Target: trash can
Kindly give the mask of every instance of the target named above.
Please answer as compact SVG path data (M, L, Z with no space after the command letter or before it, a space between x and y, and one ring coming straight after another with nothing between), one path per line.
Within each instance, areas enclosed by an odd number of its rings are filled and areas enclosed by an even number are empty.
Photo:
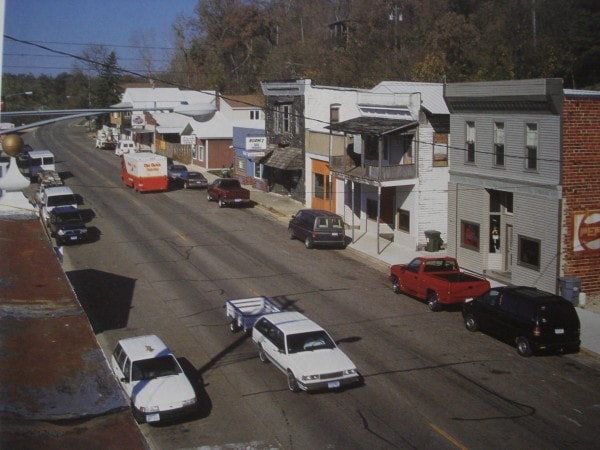
M566 276L562 277L559 277L561 296L572 303L576 306L578 305L578 301L581 284L581 280L574 276Z
M440 250L443 242L441 238L441 232L434 230L427 230L424 232L427 240L426 251L431 252L436 252Z

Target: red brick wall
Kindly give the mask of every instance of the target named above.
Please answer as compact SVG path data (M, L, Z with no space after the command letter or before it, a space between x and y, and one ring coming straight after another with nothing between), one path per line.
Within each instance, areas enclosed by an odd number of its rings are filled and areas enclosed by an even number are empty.
M563 167L562 180L564 204L563 224L564 236L563 271L565 275L575 276L581 279L581 291L586 293L589 299L600 299L600 248L593 250L594 246L600 246L600 220L587 229L588 243L584 251L574 251L574 239L580 239L576 236L575 221L576 215L595 211L600 213L600 96L592 97L568 97L564 99L563 122Z

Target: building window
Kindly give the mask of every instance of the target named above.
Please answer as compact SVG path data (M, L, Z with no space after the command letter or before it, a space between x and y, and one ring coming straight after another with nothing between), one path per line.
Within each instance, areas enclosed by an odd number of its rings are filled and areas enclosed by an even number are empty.
M470 121L466 122L466 150L465 161L468 163L475 163L475 141L476 137L475 130L475 123Z
M198 151L197 152L197 159L200 161L204 161L205 159L205 147L202 145L198 145L200 146L197 146Z
M433 138L433 167L448 167L448 149L449 143L448 134L444 133L434 133Z
M260 111L258 110L251 110L250 113L250 120L260 120Z
M257 178L261 178L261 164L257 161L255 161L254 164L254 177Z
M541 262L541 241L539 240L519 235L518 240L518 264L535 270L540 270Z
M321 199L325 199L326 192L325 181L325 177L323 174L315 173L313 175L313 183L314 187L313 188L314 192L313 197Z
M526 165L526 169L531 170L538 170L538 129L537 124L526 124L526 153L525 157Z
M465 221L461 221L461 246L468 249L479 251L480 245L480 225L472 222Z
M274 120L275 118L275 131L279 133L291 133L293 130L293 117L291 111L292 107L291 104L279 104L275 106Z
M340 105L338 104L333 104L331 105L330 106L330 122L331 124L340 122Z
M504 132L504 123L498 122L494 122L494 147L493 151L494 155L494 166L504 166L505 133Z
M409 233L410 231L410 213L408 210L398 209L398 229Z

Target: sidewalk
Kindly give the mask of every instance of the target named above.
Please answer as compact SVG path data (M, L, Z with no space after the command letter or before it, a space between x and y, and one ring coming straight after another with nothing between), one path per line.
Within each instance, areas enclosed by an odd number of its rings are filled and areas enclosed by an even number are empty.
M390 265L410 262L415 256L428 256L445 255L444 251L434 253L414 250L407 247L403 247L387 240L380 238L378 244L376 235L363 233L359 230L354 230L354 235L351 230L347 233L353 240L347 248L360 253L387 273ZM304 209L305 205L289 197L274 193L269 193L256 189L251 186L244 185L251 193L251 199L260 207L269 211L285 223L300 209ZM582 349L600 356L600 314L592 310L576 307L581 324L581 333ZM209 182L217 177L214 175L203 171ZM490 280L492 286L500 284ZM193 171L199 169L195 166L191 166Z

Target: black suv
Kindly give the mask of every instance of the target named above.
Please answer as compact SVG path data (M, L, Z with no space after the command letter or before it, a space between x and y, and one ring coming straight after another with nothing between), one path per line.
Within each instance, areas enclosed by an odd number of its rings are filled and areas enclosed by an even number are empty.
M346 248L346 240L344 223L341 217L328 211L312 209L305 209L297 212L291 219L288 226L288 231L291 239L297 238L305 243L306 248L310 249L316 246L334 246Z
M573 304L561 297L532 287L516 286L494 287L478 298L463 305L463 317L466 328L471 331L481 330L515 345L520 356L528 357L535 353L546 351L571 352L575 353L579 351L580 343L580 322Z
M79 210L71 206L62 206L56 207L49 213L49 218L48 222L50 235L55 238L57 247L67 243L71 243L85 241L89 235L84 221Z

